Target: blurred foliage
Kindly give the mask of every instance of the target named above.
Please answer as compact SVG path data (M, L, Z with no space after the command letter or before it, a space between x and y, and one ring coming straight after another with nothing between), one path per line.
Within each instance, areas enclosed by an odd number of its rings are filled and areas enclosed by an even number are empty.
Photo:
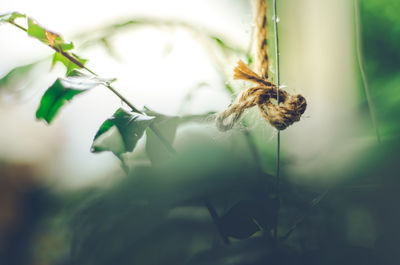
M17 96L26 93L28 89L27 80L29 75L33 70L38 63L39 62L34 62L29 64L18 66L11 70L3 76L0 80L0 95L4 93L9 94L13 94Z
M1 210L0 217L0 264L17 265L32 264L33 251L32 246L36 245L37 233L43 220L49 217L49 213L53 211L57 205L50 192L37 183L34 170L30 166L23 164L10 164L0 160L0 206ZM57 259L61 258L58 255Z
M153 131L148 128L146 130L146 147L145 145L146 152L152 164L155 165L161 163L166 160L168 160L174 155L170 152ZM169 143L173 144L178 126L183 123L185 119L181 117L163 115L150 110L146 108L145 112L148 116L155 116L154 123Z
M385 77L388 75L399 74L400 68L400 49L400 21L399 17L400 7L400 2L396 0L361 0L361 15L363 31L363 41L366 60L369 64L370 70L374 75Z
M74 247L71 254L72 264L108 264L116 262L122 264L181 264L200 251L206 250L214 244L221 246L212 220L203 204L204 197L217 207L219 216L226 212L216 226L235 226L235 230L246 238L260 229L257 225L252 233L248 233L248 226L254 227L254 222L234 224L230 217L232 211L247 211L246 208L236 206L230 207L243 199L257 200L256 205L264 205L268 212L277 211L264 202L259 198L269 198L270 187L266 181L272 177L262 178L243 160L240 167L235 159L219 147L199 144L185 152L182 152L169 163L155 168L149 167L135 168L130 176L124 179L114 188L104 194L100 193L86 203L74 218L72 224L74 235L72 243ZM259 224L268 223L259 218Z
M22 65L24 66L19 66L13 69L5 75L0 79L0 87L4 87L10 83L15 79L18 80L23 78L28 73L32 70L32 67L34 67L36 63L30 63L32 64Z
M397 228L400 218L396 203L399 199L398 163L400 142L393 142L375 148L371 160L383 162L378 166L348 176L347 180L326 190L321 186L304 186L283 182L281 188L281 197L279 221L279 240L276 244L270 231L276 219L277 209L273 176L263 174L255 169L253 162L235 154L225 147L219 146L210 139L192 145L175 157L170 162L156 167L148 166L135 167L130 174L110 187L69 193L57 206L56 216L50 219L37 216L45 220L34 244L35 250L42 254L43 248L52 249L46 242L56 242L63 251L58 250L57 258L35 254L36 261L52 260L53 264L248 264L305 264L309 265L340 264L398 264L399 254L396 248L400 242L400 234ZM211 217L204 204L205 198L216 210L217 222ZM230 238L230 245L224 245L218 230ZM46 209L49 202L56 198L48 198L38 204Z
M369 81L377 111L378 119L378 125L384 136L391 137L400 133L400 125L397 118L400 114L400 98L398 97L400 84L400 21L399 17L400 7L400 2L396 0L361 0L361 13L362 37L365 61Z

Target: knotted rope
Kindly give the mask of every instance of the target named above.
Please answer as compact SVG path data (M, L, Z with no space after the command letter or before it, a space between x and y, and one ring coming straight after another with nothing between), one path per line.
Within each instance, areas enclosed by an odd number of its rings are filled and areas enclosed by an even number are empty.
M243 61L239 61L234 70L234 79L246 80L257 84L257 86L249 88L241 92L233 103L224 111L217 116L216 121L217 128L221 131L226 131L232 129L235 124L240 118L246 109L257 105L263 118L278 130L283 130L295 122L300 120L301 115L305 112L307 104L305 98L301 95L291 95L287 92L280 89L274 84L268 80L268 75L267 22L266 13L267 5L267 1L263 0L256 0L256 22L257 40L256 69L261 74L257 74L248 67ZM272 99L279 99L275 104Z
M279 104L275 104L271 101L277 98L277 89L276 85L262 78L251 70L244 62L240 61L234 70L234 79L238 79L250 81L258 85L257 86L249 88L241 92L234 103L230 105L227 109L218 115L216 119L217 128L222 131L226 131L232 128L246 109L257 105L263 118L273 126L279 130L283 130L295 122L300 120L301 115L304 113L307 105L305 98L301 95L290 95L287 91L279 90Z

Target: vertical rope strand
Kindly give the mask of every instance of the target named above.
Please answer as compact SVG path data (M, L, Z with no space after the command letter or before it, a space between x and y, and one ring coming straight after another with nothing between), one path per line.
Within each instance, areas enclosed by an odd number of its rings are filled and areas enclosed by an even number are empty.
M274 30L275 48L276 74L276 78L277 100L277 104L279 104L279 89L280 85L279 64L279 47L278 28L277 24L278 20L277 13L277 0L273 0L273 12ZM278 130L277 137L277 143L276 166L276 186L277 198L279 204L280 202L280 130ZM277 241L278 237L277 232L278 220L279 210L279 206L274 229L273 233L275 241Z
M371 95L369 86L364 66L362 54L362 50L361 29L360 12L359 8L360 4L359 0L354 0L355 21L356 41L356 51L358 62L359 67L366 96L370 114L370 117L372 121L372 124L375 130L378 143L382 142L381 141L377 121L375 109Z
M255 70L262 78L268 79L268 70L269 64L267 36L268 32L267 9L267 0L256 0L255 3L256 15L255 13L256 36L256 43L257 47L256 51Z

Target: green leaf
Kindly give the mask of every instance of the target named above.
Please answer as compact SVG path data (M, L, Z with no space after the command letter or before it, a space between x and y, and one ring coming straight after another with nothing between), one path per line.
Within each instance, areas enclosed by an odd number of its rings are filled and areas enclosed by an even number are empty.
M233 88L229 83L225 83L225 87L226 89L229 93L229 94L233 95L235 92Z
M113 82L117 80L116 78L103 78L89 74L88 73L78 69L73 69L69 74L67 79L70 80L76 80L76 82L85 83L91 83L104 84L108 84Z
M129 112L121 108L119 108L110 119L107 119L101 126L94 138L91 150L93 152L112 151L117 157L126 152L132 152L140 138L143 136L144 132L150 125L153 121L154 117L147 116L133 112Z
M149 158L153 164L160 163L170 158L173 154L166 147L157 135L151 130L147 128L146 133L146 151ZM153 111L147 110L146 114L157 117L153 120L155 125L159 131L168 142L172 145L175 137L177 128L181 120L179 117L173 116L168 116L157 113Z
M59 51L65 51L70 50L74 48L74 45L71 43L66 43L60 35L56 33L50 31L46 29L37 23L37 22L30 18L28 18L28 29L27 34L37 39L50 46L55 48Z
M63 41L59 35L56 40L56 47L62 48L60 49L64 51L70 50L74 48L74 46L72 42L67 43Z
M245 53L242 49L229 45L224 41L220 38L216 36L208 36L223 50L233 52L239 54L243 54Z
M224 41L223 41L219 38L215 36L211 36L211 40L212 38L217 44L223 48L227 48L227 46Z
M147 115L156 117L154 121L154 125L165 139L172 145L174 141L176 133L177 127L185 123L192 122L205 122L210 121L209 119L210 115L216 114L212 112L197 115L177 116L169 116L158 113L149 109L146 106L144 111ZM159 164L167 160L173 156L173 154L160 139L154 132L153 130L147 129L146 132L146 151L149 158L153 164ZM214 120L213 118L210 120Z
M253 63L253 59L251 55L248 53L246 53L247 64L250 65Z
M62 82L61 79L57 79L45 93L42 98L38 109L36 113L37 120L44 119L49 125L53 119L56 115L59 110L66 102L71 100L74 96L85 91L83 90L79 90L66 88Z
M33 19L29 18L28 19L28 32L27 30L28 35L29 35L47 44L49 44L46 37L46 30L35 21Z
M15 80L21 79L27 76L25 75L30 72L33 67L38 63L36 62L33 63L16 67L10 71L4 76L0 79L0 88L1 88L7 85Z
M26 15L16 12L11 12L13 13L8 13L0 15L0 22L12 22L17 18L25 18L26 16Z
M62 37L58 34L50 31L38 24L37 22L30 18L28 18L28 28L27 33L31 36L52 47L56 50L56 52L53 57L52 65L54 66L55 62L60 62L66 66L67 70L67 77L73 69L77 69L82 68L87 61L72 53L66 52L74 48L73 43L68 43L64 41Z
M58 62L62 63L67 69L66 75L69 76L74 69L81 69L81 67L76 64L72 62L67 58L63 55L57 52L55 54L54 52L52 63L53 66ZM74 54L72 56L79 62L83 65L88 61L85 59L83 59Z
M104 83L104 81L98 78L88 76L82 73L76 73L75 71L74 75L66 78L58 78L48 89L43 96L36 114L37 119L44 119L49 125L56 115L59 110L66 102L71 100L75 96L87 90L95 87L99 85Z

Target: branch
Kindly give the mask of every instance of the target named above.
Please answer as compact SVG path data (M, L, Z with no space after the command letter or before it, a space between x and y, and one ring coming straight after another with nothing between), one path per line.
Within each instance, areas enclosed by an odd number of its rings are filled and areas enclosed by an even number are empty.
M49 44L45 44L51 48L58 53L62 55L69 60L69 61L86 70L92 74L96 76L98 76L95 72L88 68L68 53L60 49L55 46ZM117 91L114 87L107 83L108 84L101 84L103 85L107 88L125 103L132 109L132 111L142 114L144 114L144 113L136 108L133 104ZM153 124L149 126L150 128L156 135L171 153L176 154L177 152L169 142L155 126L154 124ZM28 29L16 23L12 20L9 21L9 23L25 32L28 32Z
M378 143L382 142L381 141L376 115L375 109L372 98L368 82L366 73L364 67L362 52L361 26L359 6L360 6L359 0L354 0L355 23L356 37L356 51L358 62L363 84L365 91L371 119L372 120L372 124L375 129Z
M225 244L229 244L229 240L223 233L220 228L218 224L218 216L216 210L208 200L204 200L205 205L208 210L213 221L216 226L219 233L222 239ZM88 71L97 77L97 74L85 66L80 62L76 60L73 56L52 45L46 44L51 48L57 52L61 54L70 61L80 67ZM132 111L145 115L143 111L138 110L133 104L122 95L112 86L108 83L102 85L106 87L132 109ZM169 142L162 134L154 124L151 124L149 127L156 135L166 147L172 154L177 154L177 152ZM12 20L7 22L26 32L29 31L25 28L17 24ZM192 116L187 119L192 119L201 118L201 116ZM127 173L127 167L123 163L123 168Z

